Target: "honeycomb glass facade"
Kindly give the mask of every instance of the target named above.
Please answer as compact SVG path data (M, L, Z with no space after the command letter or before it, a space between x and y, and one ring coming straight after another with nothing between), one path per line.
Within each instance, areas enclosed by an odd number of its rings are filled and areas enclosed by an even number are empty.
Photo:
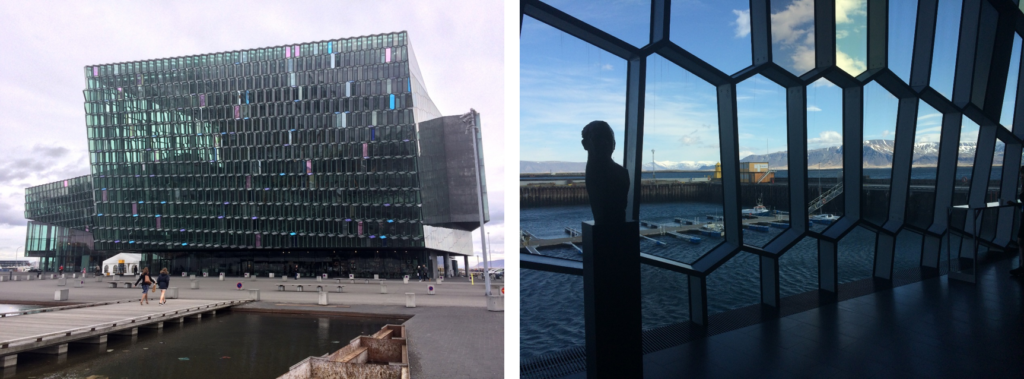
M473 254L469 245L435 251L425 241L419 178L417 123L441 115L427 95L405 31L368 36L210 54L90 66L86 67L84 98L93 185L88 196L95 204L92 230L96 250L112 254L125 251L142 252L145 260L179 271L241 272L376 273L391 277L410 272L431 253ZM468 231L446 231L466 238Z
M645 280L642 286L644 325L616 325L637 330L651 329L647 320L660 317L658 327L682 322L708 327L709 307L723 312L722 298L730 298L732 310L751 304L778 310L789 284L791 294L812 291L835 295L851 271L862 272L865 280L896 281L902 265L914 274L953 270L970 259L969 237L961 240L962 230L981 230L979 243L992 250L1014 250L1015 210L993 205L998 200L1016 199L1024 129L1024 85L1019 81L1024 15L1013 1L964 0L920 1L734 1L705 5L655 0L625 10L620 3L604 1L591 4L523 0L521 34L523 65L522 103L580 93L604 83L618 84L614 105L625 110L609 120L621 145L614 158L628 170L632 181L626 221L639 221L668 206L651 203L668 201L712 204L712 212L721 212L720 237L689 256L644 242L637 250ZM648 189L655 145L668 129L676 134L674 152L659 145L659 157L712 145L716 159L701 164L713 165L720 159L721 177L707 181L714 193L651 202ZM542 272L584 276L578 259L542 257L521 250L524 277ZM752 191L774 200L771 205L785 211L768 233L749 227L742 213L753 206ZM743 163L768 161L786 172L785 181L757 186L743 182ZM591 86L566 67L574 52L586 50L587 66L603 77ZM544 377L563 355L552 354L523 363L524 377ZM950 215L952 205L991 209L976 220ZM604 95L580 100L579 109L607 109ZM716 139L698 144L689 133L708 128ZM526 316L542 312L529 309L524 287L523 324L541 323ZM820 172L809 159L839 174L825 179L824 191ZM537 141L560 132L547 129L521 139ZM774 129L750 131L750 124L774 122ZM584 303L558 313L584 312L593 305ZM825 202L830 200L827 223L818 223ZM545 92L542 83L555 83L565 91ZM578 323L575 343L583 344L583 324ZM825 124L836 125L836 134L823 134ZM792 274L792 267L800 264L806 274ZM815 114L827 105L834 105L827 115ZM816 150L825 136L833 144ZM831 151L835 160L820 158ZM688 96L686 104L671 102ZM563 47L583 45L578 51Z
M40 258L40 270L55 271L63 265L67 271L77 271L90 266L90 257L94 254L91 230L95 205L92 199L92 181L90 176L86 175L33 187L26 188L25 218L31 220L27 226L25 249L26 256Z

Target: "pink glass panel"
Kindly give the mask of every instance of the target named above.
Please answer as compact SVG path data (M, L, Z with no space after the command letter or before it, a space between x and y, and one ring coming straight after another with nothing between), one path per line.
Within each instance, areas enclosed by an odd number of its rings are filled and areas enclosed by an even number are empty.
M205 100L205 94L200 94L200 106L204 106L206 105Z
M159 229L161 228L161 218L156 218L156 228Z
M306 165L307 170L307 174L311 174L312 173L311 160L307 160Z
M295 51L294 53L295 57L299 57L300 55L300 46L296 45L297 46L294 46Z
M360 221L358 223L358 234L361 235L363 234L363 223L364 222Z
M290 58L291 56L291 49L286 48L285 50L286 54L286 58Z
M93 74L94 76L98 76L98 66L94 66L93 69Z
M67 180L65 180L63 181L64 187L68 187L69 185Z
M234 108L234 118L236 119L240 118L240 109L239 105L235 105Z
M261 236L258 232L256 235L255 233L255 246L257 247L261 247Z
M107 190L102 190L102 201L108 201L107 198Z
M247 175L246 178L246 187L247 189L251 189L251 175Z
M391 60L391 50L392 49L388 48L386 50L386 62L390 62Z
M368 145L367 143L363 143L363 152L364 158L368 158Z
M137 203L133 203L132 206L132 213L134 214L138 214L138 207Z

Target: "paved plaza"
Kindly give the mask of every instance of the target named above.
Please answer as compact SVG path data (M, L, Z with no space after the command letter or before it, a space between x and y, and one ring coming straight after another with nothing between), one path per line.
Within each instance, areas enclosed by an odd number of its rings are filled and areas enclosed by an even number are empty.
M487 311L483 282L479 280L473 285L465 278L451 278L440 284L412 280L406 285L400 280L385 280L388 293L382 295L380 281L357 279L354 285L347 279L342 279L343 293L337 293L335 279L317 282L315 278L285 281L280 278L260 278L254 280L227 276L222 282L217 277L197 278L199 289L190 289L190 279L171 276L171 287L178 287L179 299L214 300L250 299L249 289L260 289L261 301L236 308L240 313L246 311L309 314L314 313L344 316L410 318L405 324L408 330L412 373L418 378L497 378L503 376L503 335L504 313ZM78 279L67 278L67 286L58 286L58 280L0 281L0 304L24 304L59 305L53 299L55 289L69 289L69 299L62 304L116 300L141 296L141 288L109 288L110 277L96 283L96 278ZM332 286L328 306L318 306L317 285ZM279 284L303 284L305 291L297 292L290 285L285 292L276 290ZM406 293L416 293L416 308L406 308ZM435 286L435 295L428 295L428 285ZM80 282L83 288L74 288L75 282ZM491 281L495 285L501 286L501 281ZM241 282L244 290L235 288ZM151 299L151 306L155 307L156 301Z

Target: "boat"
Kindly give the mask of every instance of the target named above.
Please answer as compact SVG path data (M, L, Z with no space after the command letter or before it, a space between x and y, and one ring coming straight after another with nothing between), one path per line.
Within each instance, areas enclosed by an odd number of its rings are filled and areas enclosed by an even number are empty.
M755 207L751 209L743 209L741 213L744 217L751 216L766 216L770 214L770 210L762 204L762 200L759 198Z
M830 224L834 222L840 217L832 214L819 214L817 215L813 215L809 217L810 222L814 223L823 224Z

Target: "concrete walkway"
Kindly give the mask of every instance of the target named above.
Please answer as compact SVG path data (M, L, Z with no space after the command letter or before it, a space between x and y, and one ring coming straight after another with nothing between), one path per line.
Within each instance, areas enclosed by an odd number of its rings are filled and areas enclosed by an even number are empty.
M234 308L239 312L249 311L283 313L318 313L342 316L408 318L406 325L409 337L411 367L413 376L419 378L499 378L503 376L503 340L504 313L487 311L482 280L472 285L466 278L453 278L440 285L412 280L406 285L400 280L386 280L388 294L381 294L379 282L360 280L351 285L347 279L342 280L344 293L330 292L328 306L318 306L317 284L336 286L334 279L318 282L314 279L287 280L263 278L253 281L242 278L198 278L199 289L190 289L188 278L171 277L171 286L179 287L179 299L212 300L249 299L249 291L238 291L235 287L240 281L245 289L261 289L261 301ZM141 296L141 288L109 288L109 277L100 282L88 278L81 289L72 287L74 280L68 278L68 286L58 286L57 280L0 282L0 304L44 303L53 299L54 290L69 289L69 303L104 301ZM277 291L278 284L302 284L308 288L305 292ZM417 308L405 308L406 292L415 293ZM436 295L427 295L428 284L434 284ZM150 295L152 304L160 297L158 292ZM169 299L168 304L174 303L176 299ZM498 280L491 284L502 285Z

